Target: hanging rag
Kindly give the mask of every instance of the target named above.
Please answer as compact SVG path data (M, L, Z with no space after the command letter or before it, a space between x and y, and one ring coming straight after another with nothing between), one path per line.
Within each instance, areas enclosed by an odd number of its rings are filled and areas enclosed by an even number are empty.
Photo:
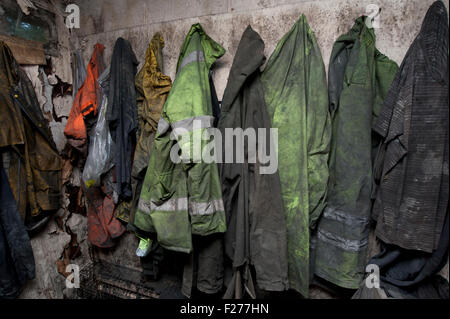
M109 85L108 106L106 116L112 138L116 146L116 150L114 159L117 188L116 190L120 199L128 200L132 197L131 180L131 170L133 158L133 152L136 142L136 131L138 126L135 83L134 82L138 62L133 51L130 43L126 40L122 38L118 38L115 44L111 60Z
M72 68L73 79L72 90L72 96L73 100L75 100L77 92L81 87L85 80L87 75L85 66L82 57L80 50L76 49L72 54L71 64Z

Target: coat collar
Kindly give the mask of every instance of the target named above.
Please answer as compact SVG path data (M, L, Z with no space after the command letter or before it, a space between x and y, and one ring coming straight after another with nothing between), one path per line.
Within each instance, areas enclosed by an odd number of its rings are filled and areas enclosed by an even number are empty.
M239 93L246 80L263 65L265 61L264 50L264 43L259 34L252 29L249 24L243 34L236 53L230 73L226 90L224 93L222 111L226 112L229 108Z

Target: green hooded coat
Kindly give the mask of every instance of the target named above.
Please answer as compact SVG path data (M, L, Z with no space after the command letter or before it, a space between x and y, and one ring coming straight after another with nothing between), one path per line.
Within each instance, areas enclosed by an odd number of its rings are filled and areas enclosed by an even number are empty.
M194 142L195 134L202 133L212 126L214 118L212 112L212 101L209 80L209 72L213 63L225 53L224 49L204 32L200 24L195 24L191 28L181 49L177 67L177 75L162 112L158 126L134 221L136 227L145 232L156 233L159 244L166 249L188 253L193 252L192 235L203 236L225 232L226 225L220 181L216 163L207 163L202 160ZM171 157L171 151L176 154L181 148L181 162ZM201 140L201 148L211 141Z
M367 27L363 17L359 17L349 32L339 37L332 50L329 68L329 96L333 130L329 165L330 169L330 178L328 191L327 204L312 240L312 247L315 254L315 274L335 284L346 288L357 289L363 277L368 240L371 205L373 152L378 142L372 136L371 128L379 113L383 102L398 68L397 64L379 52L375 46L375 35L373 29Z
M309 253L310 227L313 228L324 207L327 189L328 173L327 163L329 150L331 129L329 112L325 69L320 51L313 32L307 24L306 18L303 14L292 28L279 42L262 75L262 79L268 111L274 128L278 128L278 164L283 202L287 225L288 265L288 273L290 288L295 290L308 297L309 275Z

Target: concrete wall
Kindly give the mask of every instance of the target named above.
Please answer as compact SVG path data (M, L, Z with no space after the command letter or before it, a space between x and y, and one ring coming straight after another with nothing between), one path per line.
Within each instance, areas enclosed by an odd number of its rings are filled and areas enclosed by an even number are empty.
M161 32L166 42L164 53L164 64L165 72L174 78L179 50L192 23L200 22L208 34L225 48L227 52L218 62L214 72L214 77L219 100L225 88L230 67L242 33L249 23L260 34L265 43L265 52L268 59L279 40L292 26L302 13L306 15L309 24L315 33L327 68L333 44L339 35L348 31L355 19L366 12L366 6L371 3L376 4L381 8L380 21L380 28L375 30L378 49L399 64L419 30L426 11L434 0L318 0L314 1L298 0L251 0L247 1L229 0L126 0L122 1L106 0L93 1L85 0L77 0L81 13L81 28L76 31L84 49L84 57L88 62L94 43L99 42L105 45L105 62L109 62L115 40L120 36L130 41L139 61L143 62L148 43L155 32ZM449 0L444 0L445 6L449 8Z

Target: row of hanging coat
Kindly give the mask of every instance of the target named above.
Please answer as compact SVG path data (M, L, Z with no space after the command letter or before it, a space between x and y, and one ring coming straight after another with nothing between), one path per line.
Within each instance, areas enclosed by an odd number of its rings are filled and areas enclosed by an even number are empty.
M226 298L256 297L259 290L282 291L293 289L308 297L310 284L318 277L343 288L358 289L365 276L370 226L373 222L383 251L369 262L381 265L384 287L418 285L437 273L445 263L449 240L443 241L448 227L448 148L448 97L448 50L447 46L448 26L445 7L438 1L429 9L420 33L409 50L401 67L377 50L375 35L365 16L358 18L353 27L334 43L329 65L328 86L322 56L314 34L303 15L277 45L264 70L260 70L265 61L263 40L250 26L244 31L232 64L221 107L217 98L211 73L215 61L225 54L224 48L206 34L200 24L193 24L181 48L174 82L162 72L162 50L164 42L160 34L155 35L149 45L143 67L136 75L137 60L128 41L119 38L115 44L110 67L100 76L102 45L97 44L88 67L88 76L75 97L76 107L68 124L84 120L84 135L66 134L78 140L73 145L82 151L89 135L89 150L83 174L86 195L91 203L89 211L89 242L101 247L111 247L114 239L124 232L124 222L140 239L136 254L142 258L144 271L157 278L165 251L171 250L183 255L183 293L190 297L194 288L208 294L223 293ZM250 163L247 153L243 163L208 163L194 160L192 140L194 120L200 120L202 133L216 126L222 132L227 128L278 128L278 170L273 174L259 174L260 162ZM416 280L396 277L399 268L408 269L415 264ZM178 146L183 162L176 163L171 160L170 151ZM98 114L94 129L88 127L89 114ZM179 128L185 129L185 136L171 138ZM202 140L202 148L213 140ZM266 150L272 139L268 132ZM394 266L386 260L398 259Z
M379 266L381 286L388 297L403 298L448 298L448 281L436 275L448 261L448 21L446 9L441 1L436 1L429 9L424 19L421 30L408 51L400 67L376 50L373 30L367 27L364 19L358 19L349 33L340 37L334 45L330 61L329 84L330 112L333 124L329 165L330 176L328 186L327 203L312 238L313 268L316 275L344 288L356 289L361 286L363 291L367 288L363 281L366 264ZM375 233L382 251L367 262L368 238L371 221L376 225ZM355 298L364 296L365 292L359 291ZM447 293L442 293L442 286L447 286Z

